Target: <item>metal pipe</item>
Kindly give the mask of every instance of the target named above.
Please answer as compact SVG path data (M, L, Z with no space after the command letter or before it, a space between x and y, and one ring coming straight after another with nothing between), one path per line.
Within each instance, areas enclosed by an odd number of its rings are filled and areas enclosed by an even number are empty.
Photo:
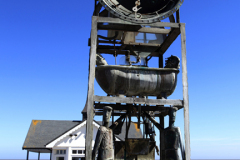
M27 156L26 160L29 160L29 150L27 150Z
M40 160L40 152L38 152L38 160Z

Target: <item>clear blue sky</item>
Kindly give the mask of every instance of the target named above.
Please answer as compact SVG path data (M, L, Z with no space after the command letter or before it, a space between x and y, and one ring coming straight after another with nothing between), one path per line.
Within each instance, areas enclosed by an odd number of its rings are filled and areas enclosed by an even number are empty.
M93 12L93 1L73 0L69 1L57 0L0 0L0 121L1 131L0 159L18 159L26 157L26 152L21 149L32 119L49 120L82 120L81 111L85 104L87 94L89 46L87 45L91 27L91 16ZM185 0L181 9L181 22L186 23L188 71L189 89L191 149L191 158L200 159L231 159L240 159L240 127L239 104L240 76L239 72L240 64L240 34L239 30L240 0ZM172 55L180 56L180 41L179 37L167 52L165 57ZM182 99L181 78L181 72L176 90L170 99ZM180 127L183 133L183 111L178 111L176 125ZM96 86L96 94L101 95L105 94ZM30 154L31 158L37 158L37 154Z

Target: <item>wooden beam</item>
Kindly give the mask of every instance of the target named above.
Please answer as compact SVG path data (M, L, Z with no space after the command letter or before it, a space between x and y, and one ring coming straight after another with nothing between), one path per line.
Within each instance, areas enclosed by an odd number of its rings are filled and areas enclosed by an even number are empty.
M117 41L119 42L116 41L116 42L104 40L98 40L99 45L100 43L109 44L115 44L113 43L118 44L129 45L133 45L145 46L149 47L147 46L159 47L162 45L160 44L148 43L144 43L130 42L124 42L126 41L121 42Z
M169 34L171 30L171 29L155 28L141 27L141 25L106 25L98 24L98 30L112 30L119 31L136 32L146 33L161 34Z
M129 105L113 104L100 104L96 103L94 105L96 110L97 109L103 109L103 107L107 105L112 107L115 111L126 110L131 110L135 107L132 105L131 106ZM141 106L141 111L157 111L164 112L168 110L169 108L170 107L158 106ZM136 109L138 109L137 107Z
M127 45L124 50L130 50L130 48L131 46L133 50L136 51L147 52L151 52L156 53L152 55L155 56L159 57L158 56L158 54L157 54L158 52L153 52L159 48L160 47L154 46L149 46L137 45L133 46ZM98 45L97 49L107 49L114 50L114 46L106 45ZM121 49L121 46L115 46L116 51L117 50Z
M150 54L149 56L156 56L163 55L175 40L179 35L180 33L180 29L178 28L173 28L171 32L169 34L165 40L157 50L155 50L155 52ZM157 55L155 54L158 53Z
M177 23L180 23L180 10L179 8L176 12L176 19Z
M97 49L97 53L111 54L115 54L115 51L110 49ZM121 51L117 50L116 53L118 55L125 55L129 53L128 51ZM130 53L130 55L134 55L136 54Z
M188 88L188 84L187 71L187 67L186 50L186 37L185 28L185 24L181 23L180 30L181 28L181 39L182 57L182 79L183 91L183 95L184 113L184 126L185 144L185 154L186 160L190 160L191 151L190 148L190 140L189 117L189 105Z
M94 88L95 72L96 58L97 40L97 17L93 15L92 20L91 39L91 44L89 62L89 68L88 87L87 104L87 119L86 136L85 147L86 155L86 159L92 160L92 148L93 130L93 119L94 115L93 112Z
M94 101L98 102L102 102L119 103L134 104L138 104L155 105L168 105L179 106L183 106L183 101L181 100L164 99L150 99L140 98L126 97L122 98L118 97L100 96L96 96L95 94L94 99Z
M164 151L164 132L163 131L159 131L160 133L160 159L164 160L165 159L165 155L163 154L165 154ZM164 128L165 128L164 123L164 116L159 116L160 125Z
M118 18L104 17L97 17L98 21L98 23L106 23L121 24L136 25L136 23L134 23L122 20ZM179 23L175 23L161 22L156 22L155 23L145 24L140 24L142 25L149 26L162 27L166 27L177 28L181 27L179 25Z

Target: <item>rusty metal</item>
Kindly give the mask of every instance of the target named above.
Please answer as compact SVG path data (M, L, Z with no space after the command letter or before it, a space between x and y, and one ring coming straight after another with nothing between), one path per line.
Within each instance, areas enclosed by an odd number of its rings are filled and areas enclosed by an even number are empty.
M147 155L149 152L149 139L126 139L125 141L126 149L128 153L128 155Z
M108 65L96 66L96 79L101 88L109 95L115 95L138 96L157 96L163 94L161 93L166 93L167 96L171 95L175 89L177 81L177 74L180 72L176 69L170 68L156 68L140 67L130 66Z
M128 155L130 154L126 153L126 160L137 160L135 159L140 160L155 160L155 149L154 151L155 142L149 142L149 150L147 155ZM125 153L124 151L126 146L124 141L116 141L115 144L115 160L124 160L124 153Z
M159 0L151 0L153 1L145 0L114 0L116 1L108 0L98 0L103 7L107 10L113 15L118 17L126 21L129 21L135 23L149 23L158 22L172 15L179 9L182 4L184 0L169 0L165 1Z

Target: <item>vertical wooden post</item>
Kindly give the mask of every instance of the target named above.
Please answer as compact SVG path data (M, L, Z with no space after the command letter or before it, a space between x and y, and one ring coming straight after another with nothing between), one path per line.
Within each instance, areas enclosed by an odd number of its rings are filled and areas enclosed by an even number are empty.
M52 160L52 151L51 149L50 156L50 160Z
M38 160L40 160L40 152L38 152Z
M27 149L27 155L26 160L29 160L29 151Z
M164 142L163 144L164 140L164 135L163 131L160 131L160 159L163 160L164 160L164 149L163 151L164 147ZM159 118L160 121L160 125L164 128L165 127L164 124L164 117L162 114Z
M92 158L92 148L93 130L93 121L94 113L93 115L94 89L95 72L96 58L97 40L97 17L93 15L92 19L91 38L90 59L89 57L89 69L88 86L87 105L87 125L86 130L85 149L86 153L85 155L87 160L91 160Z
M185 24L181 23L180 26L181 35L181 39L182 57L182 77L183 91L183 95L184 113L184 126L185 144L185 154L186 160L190 160L190 140L189 123L189 103L188 90L188 86L187 69L186 51L186 37L185 28Z

